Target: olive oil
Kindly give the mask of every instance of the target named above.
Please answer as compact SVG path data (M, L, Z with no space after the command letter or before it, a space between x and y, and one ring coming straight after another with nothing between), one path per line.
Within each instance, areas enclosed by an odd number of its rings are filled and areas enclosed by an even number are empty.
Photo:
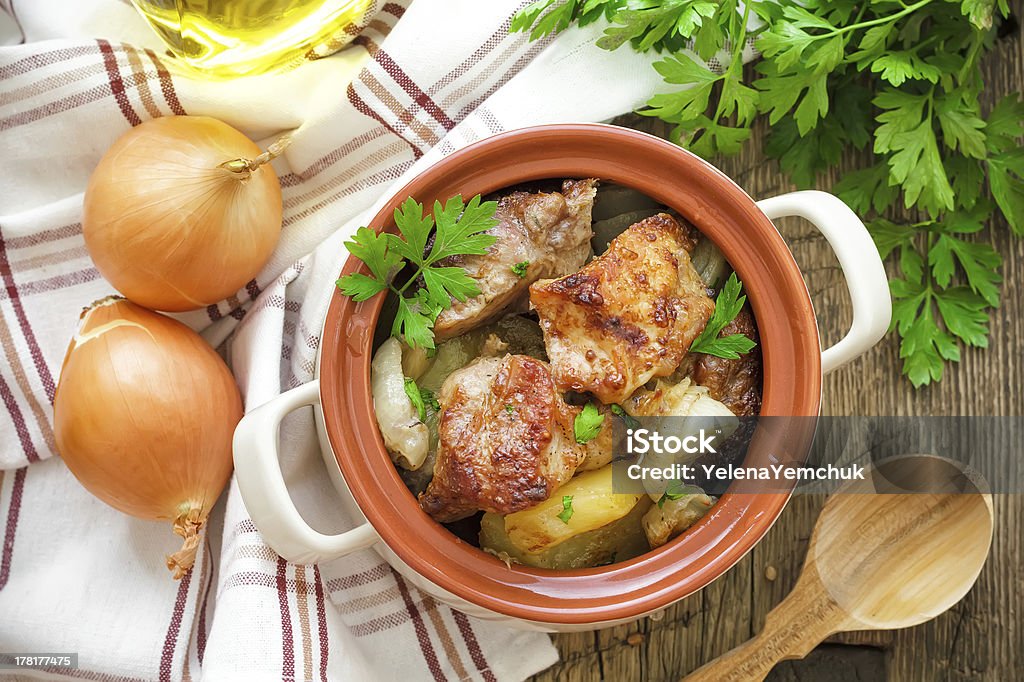
M360 23L373 0L131 0L171 50L184 63L207 76L225 78L256 74L296 64L309 56L326 56L350 42L355 34L353 27Z

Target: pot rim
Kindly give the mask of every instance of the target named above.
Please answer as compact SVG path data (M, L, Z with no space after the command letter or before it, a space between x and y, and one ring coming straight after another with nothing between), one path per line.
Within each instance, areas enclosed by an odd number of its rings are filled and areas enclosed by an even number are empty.
M402 482L385 449L374 418L369 382L373 335L384 297L356 303L338 293L332 298L325 321L319 358L324 426L339 468L359 508L383 541L407 565L435 585L471 603L504 616L552 625L591 623L631 619L666 606L705 587L738 562L768 531L788 501L789 492L753 494L726 493L700 522L667 544L629 561L596 568L563 571L510 566L463 541L425 514ZM773 224L742 189L718 169L676 145L639 131L603 124L556 124L512 130L474 143L442 159L397 191L369 224L394 230L392 212L409 195L426 204L461 192L465 196L490 193L518 183L546 178L593 177L633 186L679 212L719 246L741 278L757 319L763 354L763 415L816 416L821 406L821 350L811 300L794 257ZM773 440L756 433L745 464L767 463ZM792 452L807 452L811 433L796 435ZM341 273L368 272L359 261L348 258Z

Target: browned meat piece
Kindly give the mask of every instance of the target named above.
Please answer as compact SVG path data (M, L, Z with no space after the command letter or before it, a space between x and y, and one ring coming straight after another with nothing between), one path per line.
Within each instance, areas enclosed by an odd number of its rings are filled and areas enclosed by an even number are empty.
M536 193L516 192L500 198L495 216L500 223L487 232L499 239L485 255L453 257L442 264L462 267L477 283L480 295L462 302L454 301L452 307L439 314L434 326L435 340L440 341L457 336L475 327L494 320L508 312L524 312L528 306L528 292L530 284L542 278L559 277L579 269L590 255L591 214L597 183L594 179L564 181L561 193ZM513 266L528 261L523 277L513 270Z
M579 409L567 405L556 388L546 363L524 355L506 355L501 358L482 358L451 374L442 386L438 397L441 407L438 450L433 479L419 499L422 508L439 522L451 522L471 515L480 510L504 514L524 510L547 499L554 490L570 478L585 455L582 447L575 442L572 425Z
M735 360L725 359L709 355L699 355L694 366L692 377L696 383L707 388L713 398L723 403L737 416L755 416L759 414L761 403L762 379L762 359L759 345L748 353ZM747 305L721 332L721 336L741 333L759 344L757 331L752 312Z
M552 281L538 282L530 287L531 304L538 312L555 381L561 389L592 393L605 403L619 403L652 378L671 375L682 361L695 337L703 330L715 306L687 254L688 232L668 214L659 214L636 223L612 241L607 252L573 274Z
M688 253L692 253L701 237L701 233L690 223L674 211L668 214L680 225L680 242L684 250Z

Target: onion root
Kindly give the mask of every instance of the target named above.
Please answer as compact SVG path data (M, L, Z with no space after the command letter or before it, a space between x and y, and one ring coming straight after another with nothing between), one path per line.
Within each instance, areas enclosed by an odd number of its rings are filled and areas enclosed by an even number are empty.
M202 529L205 521L201 516L201 507L191 507L173 522L173 531L184 539L181 549L167 557L166 564L169 570L173 571L173 579L180 580L193 566L200 543Z

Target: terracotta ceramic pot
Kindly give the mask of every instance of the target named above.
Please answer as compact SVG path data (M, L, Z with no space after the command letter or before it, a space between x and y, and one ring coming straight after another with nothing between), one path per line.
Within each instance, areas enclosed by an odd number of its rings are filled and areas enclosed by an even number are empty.
M785 505L789 494L726 494L700 522L671 543L632 560L592 569L559 572L507 565L461 540L426 515L403 484L384 447L376 425L370 391L371 345L383 297L357 304L338 293L332 302L322 332L319 380L302 386L247 414L235 436L236 474L247 508L268 544L289 560L308 564L372 546L419 588L473 615L512 620L520 625L554 630L583 629L628 621L660 609L704 587L734 565L766 533ZM888 286L879 256L861 221L838 199L822 192L797 192L757 203L719 170L673 144L632 130L603 125L576 124L545 126L514 131L477 142L437 162L396 193L370 224L393 229L392 211L409 195L427 205L460 193L467 197L538 179L595 177L635 188L681 213L718 245L744 284L758 322L763 358L763 415L816 415L819 411L822 375L863 353L883 336L891 316ZM327 536L310 529L295 510L284 484L277 459L277 429L284 414L305 405L316 405L329 468L351 514L366 523L341 535ZM817 225L833 247L848 281L854 312L853 328L841 342L822 352L812 305L799 268L771 218L799 214ZM772 434L756 433L746 463L764 462L773 448ZM808 449L811 434L789 434L789 452ZM342 273L366 271L359 261L350 258Z

